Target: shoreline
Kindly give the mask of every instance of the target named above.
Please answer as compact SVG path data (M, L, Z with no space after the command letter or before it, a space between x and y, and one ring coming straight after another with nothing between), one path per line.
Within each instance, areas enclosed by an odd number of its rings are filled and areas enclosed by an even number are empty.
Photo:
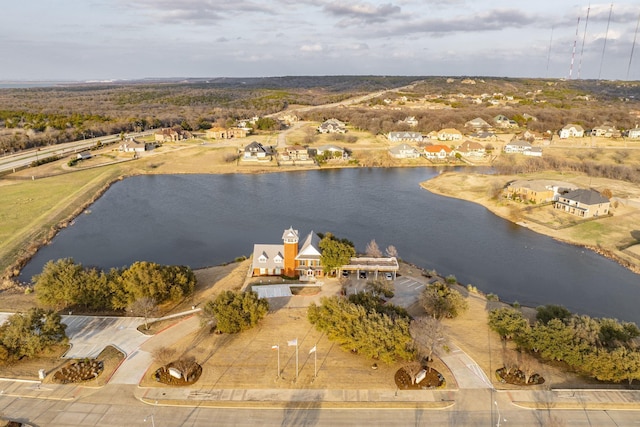
M22 256L18 257L15 262L7 267L1 279L13 283L18 289L22 290L26 287L32 286L31 282L21 282L16 280L24 266L33 258L39 249L49 244L56 235L70 224L100 198L115 183L131 177L147 175L182 174L190 175L195 174L220 175L231 174L250 174L283 173L298 171L371 167L377 166L349 165L331 165L322 167L306 168L287 167L261 168L242 170L243 166L237 164L226 170L222 169L214 172L210 171L206 172L195 170L187 172L183 170L169 172L153 170L134 170L119 175L108 181L88 199L84 202L69 215L62 219L47 232L44 238L37 242L32 242L23 252ZM533 228L510 219L506 214L490 204L477 199L461 196L459 192L455 195L430 187L425 183L433 181L437 176L429 180L418 183L422 189L442 196L454 198L481 205L498 217L517 225L527 228L532 231L552 238L560 242L587 249L615 262L636 274L640 274L640 267L616 255L613 251L594 245L585 244L561 238L551 232L545 233L537 227ZM401 168L408 167L412 168L417 167L438 168L439 165L428 166L422 165L408 165L404 166L391 166Z
M522 222L514 221L493 205L489 203L484 203L477 199L473 199L447 193L438 189L428 187L426 183L430 180L419 183L422 189L438 195L477 204L483 207L493 214L511 223L528 229L538 234L549 237L559 242L589 250L603 257L615 262L621 266L636 274L640 275L640 266L632 263L620 257L610 250L596 245L590 245L577 242L562 238L551 232L544 232L538 227L533 228L523 224ZM437 177L431 179L436 179Z

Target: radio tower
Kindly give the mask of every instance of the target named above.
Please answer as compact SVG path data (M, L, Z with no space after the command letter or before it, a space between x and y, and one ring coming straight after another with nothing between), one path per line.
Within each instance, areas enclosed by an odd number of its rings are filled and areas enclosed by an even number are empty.
M579 29L580 20L580 16L579 16L577 21L576 34L574 40L573 48L572 53L570 66L569 75L569 81L572 77L572 74L575 56L577 41Z
M587 29L590 11L590 2L589 4L586 15L584 31L581 49L578 68L578 74L577 78L580 79L581 77L581 70L583 55L586 37L587 33Z
M638 30L640 26L640 14L639 14L635 32L632 46L630 56L627 73L627 81L629 78L629 74L632 63L633 55L637 37Z
M604 58L609 29L612 14L613 4L612 2L610 9L607 26L605 36L601 58L600 68L598 76L598 80L600 80Z

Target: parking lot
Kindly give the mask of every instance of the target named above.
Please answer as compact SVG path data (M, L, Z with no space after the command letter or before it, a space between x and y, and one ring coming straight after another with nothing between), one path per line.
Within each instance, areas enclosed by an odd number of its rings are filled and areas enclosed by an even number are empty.
M403 307L408 307L417 301L419 294L425 289L425 284L412 277L403 276L399 276L393 281L394 291L394 297L388 302ZM363 292L366 290L367 281L374 280L373 274L371 277L363 278L357 276L355 272L348 276L349 280L349 284L347 286L347 295ZM379 278L384 278L384 275L380 273Z
M95 357L108 345L113 345L128 355L151 337L140 333L136 328L145 321L141 317L106 317L66 315L62 317L62 322L67 325L66 333L70 340L71 347L64 357L71 358Z

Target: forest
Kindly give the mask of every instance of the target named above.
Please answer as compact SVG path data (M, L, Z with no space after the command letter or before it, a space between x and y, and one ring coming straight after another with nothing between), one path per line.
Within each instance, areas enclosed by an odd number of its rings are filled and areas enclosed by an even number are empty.
M402 76L291 76L264 78L227 78L122 82L110 84L71 84L62 86L14 89L0 89L0 148L3 154L76 140L119 133L178 126L190 131L203 131L214 126L230 127L241 119L277 113L303 106L320 106L379 91L395 90L348 108L341 107L318 109L299 114L301 119L318 121L334 117L374 134L405 130L407 126L397 123L408 115L414 116L420 124L412 130L426 132L448 127L462 129L467 121L479 117L488 121L497 114L505 114L521 126L536 132L555 132L567 123L581 124L586 130L606 123L623 130L637 126L640 94L640 82L493 78L461 78ZM416 100L427 100L430 105L423 108L407 105ZM394 102L394 108L385 108L386 102Z

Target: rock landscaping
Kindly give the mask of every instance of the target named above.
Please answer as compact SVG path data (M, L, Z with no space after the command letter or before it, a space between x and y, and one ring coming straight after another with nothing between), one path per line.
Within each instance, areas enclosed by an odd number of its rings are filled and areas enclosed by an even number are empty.
M501 382L516 385L539 385L544 383L545 379L541 376L539 374L535 373L527 377L522 371L517 369L509 371L504 367L496 370L496 375Z
M53 379L54 382L62 384L77 383L92 380L98 377L104 371L104 362L94 359L86 359L68 365L60 369L54 374Z

